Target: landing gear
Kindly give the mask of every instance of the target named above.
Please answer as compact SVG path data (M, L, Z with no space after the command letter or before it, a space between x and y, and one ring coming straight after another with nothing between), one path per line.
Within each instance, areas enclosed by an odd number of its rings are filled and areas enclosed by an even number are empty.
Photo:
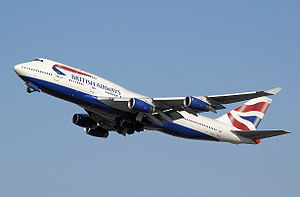
M41 90L37 85L30 81L28 82L26 82L24 86L28 89L25 90L29 93L35 92L36 91L41 92Z
M135 132L133 129L128 129L127 132L127 134L131 135L132 134Z
M31 87L27 87L26 91L29 93L35 92L35 90Z
M129 135L131 135L136 131L132 129L128 129L124 128L126 129L118 129L117 132L122 135L125 136L128 134Z
M126 136L126 134L131 135L135 133L133 132L139 132L144 130L144 125L138 122L134 121L133 121L122 119L115 121L117 122L116 129L118 133L123 135Z

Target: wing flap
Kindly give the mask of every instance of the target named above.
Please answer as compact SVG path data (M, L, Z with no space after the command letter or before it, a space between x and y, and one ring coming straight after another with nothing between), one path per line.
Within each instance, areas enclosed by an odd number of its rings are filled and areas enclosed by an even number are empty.
M166 97L164 98L153 98L153 102L162 110L170 109L170 108L174 109L178 109L177 110L181 108L183 104L183 101L185 97Z
M289 133L291 132L284 130L248 130L244 131L238 130L233 130L232 132L239 136L240 136L255 140L257 139L261 139L275 136Z

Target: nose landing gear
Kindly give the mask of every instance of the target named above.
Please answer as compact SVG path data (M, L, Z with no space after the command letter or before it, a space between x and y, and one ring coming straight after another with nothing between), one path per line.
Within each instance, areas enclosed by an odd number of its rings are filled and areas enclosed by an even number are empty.
M35 84L32 82L30 81L26 83L25 86L27 89L25 90L29 93L31 93L36 91L40 92L41 91L39 87Z

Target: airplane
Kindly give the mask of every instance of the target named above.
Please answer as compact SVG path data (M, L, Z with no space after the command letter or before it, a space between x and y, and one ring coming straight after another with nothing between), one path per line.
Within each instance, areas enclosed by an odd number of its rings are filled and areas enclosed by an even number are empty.
M146 130L155 130L178 137L199 140L204 140L220 142L228 142L234 144L259 144L261 139L289 133L289 131L283 130L258 130L257 127L264 116L271 103L272 99L266 96L277 94L281 89L280 87L265 91L248 92L232 94L205 96L193 96L161 98L151 98L128 90L116 84L98 76L92 74L61 63L43 58L36 58L35 60L15 65L14 70L19 77L25 82L25 86L28 93L37 92L42 92L78 105L84 109L87 113L83 113L74 114L71 121L76 125L83 128L86 134L97 137L107 138L110 132L114 131L125 136L138 132ZM225 109L224 104L228 104L248 100L245 104L215 119L199 115L203 112L210 112L217 113L217 110Z

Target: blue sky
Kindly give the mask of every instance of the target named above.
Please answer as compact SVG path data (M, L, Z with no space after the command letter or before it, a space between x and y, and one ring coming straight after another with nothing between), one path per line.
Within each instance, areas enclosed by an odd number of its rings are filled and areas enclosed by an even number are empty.
M2 74L1 81L2 94L0 146L0 196L118 196L197 196L201 195L218 196L298 196L300 180L299 118L300 30L300 3L296 1L53 1L32 1L0 1L0 47ZM111 134L108 139L93 138L84 134L83 130L71 123L72 114L84 111L73 104L39 93L27 94L22 82L15 74L12 69L15 64L31 60L37 57L43 57L61 62L91 72L122 85L131 90L153 97L221 94L269 89L279 86L283 88L282 92L273 97L273 102L259 128L270 129L280 128L290 130L292 134L264 140L258 145L236 145L221 143L189 140L177 138L153 131L147 131L126 137L116 134ZM218 115L206 114L214 118L226 112L224 109ZM240 104L228 105L228 111Z

